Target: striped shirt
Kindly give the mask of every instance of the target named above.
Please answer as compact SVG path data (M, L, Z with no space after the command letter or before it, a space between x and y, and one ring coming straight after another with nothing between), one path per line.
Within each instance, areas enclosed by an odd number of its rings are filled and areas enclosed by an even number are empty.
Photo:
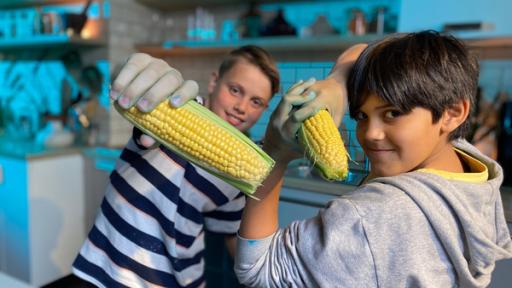
M204 230L225 234L234 234L238 231L242 210L245 204L245 198L237 189L187 161L161 145L155 149L145 149L132 139L139 139L134 135L123 151L110 178L110 182L95 222L73 265L73 273L82 278L100 287L205 287L204 268Z

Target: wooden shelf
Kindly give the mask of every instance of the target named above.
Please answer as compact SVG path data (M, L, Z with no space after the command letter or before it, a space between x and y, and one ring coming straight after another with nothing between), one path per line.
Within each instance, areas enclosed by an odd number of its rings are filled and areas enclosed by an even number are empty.
M506 48L511 48L512 46L512 37L495 37L491 38L468 39L464 40L469 44L470 47L475 48L497 48L501 47Z
M490 38L480 38L464 39L472 52L473 51L479 58L484 60L499 59L512 59L512 37L494 37Z
M248 5L250 1L236 0L136 0L137 2L148 7L162 11L167 11L167 12L180 10L193 9L198 6L205 7L214 7L230 5ZM301 2L307 0L257 0L256 2L260 4L271 3Z
M0 3L0 8L3 9L18 8L35 6L52 5L68 4L77 3L82 3L86 1L84 0L1 0Z
M61 35L37 35L25 38L21 38L3 39L0 40L0 51L5 51L23 49L31 48L38 49L49 48L53 48L61 46L86 47L98 47L106 44L105 39L84 39L80 37L71 37L62 33Z
M236 40L237 41L165 41L162 45L154 44L147 44L135 45L138 51L150 54L156 57L160 57L186 55L204 55L225 53L236 47L249 44L261 46L270 52L292 52L319 51L340 51L358 43L365 43L380 39L383 35L345 36L334 35L328 36L304 38L292 37L293 36L253 38Z
M135 45L138 51L150 54L156 57L185 56L224 54L236 47L251 44L260 46L271 52L288 52L292 53L301 52L333 52L340 51L358 43L366 43L380 39L385 36L379 35L349 36L335 36L328 36L304 38L292 37L288 36L284 37L270 37L247 39L243 39L235 41L167 41L162 44L145 44ZM512 59L512 37L496 37L492 38L465 39L469 49L477 54L480 59Z

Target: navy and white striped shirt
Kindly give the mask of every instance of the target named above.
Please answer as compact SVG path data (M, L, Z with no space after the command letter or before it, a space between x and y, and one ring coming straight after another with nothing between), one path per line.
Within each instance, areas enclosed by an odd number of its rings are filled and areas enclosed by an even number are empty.
M226 234L235 234L239 227L242 210L245 204L245 197L235 188L198 167L182 159L176 154L162 146L155 149L145 149L137 144L132 138L123 151L115 169L110 176L110 183L93 227L73 265L73 273L82 278L100 287L200 287L205 285L204 272L204 230Z

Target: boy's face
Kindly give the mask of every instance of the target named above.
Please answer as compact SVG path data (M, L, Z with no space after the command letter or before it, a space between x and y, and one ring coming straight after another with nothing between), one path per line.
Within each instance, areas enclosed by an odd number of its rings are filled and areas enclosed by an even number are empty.
M371 94L365 101L356 115L357 126L356 131L357 137L371 164L370 178L385 176L392 176L422 168L435 168L442 164L442 152L446 150L448 142L446 134L441 129L441 121L433 123L431 111L420 107L417 107L407 114L401 114L399 110L383 100L375 94Z
M234 64L232 68L225 72L222 78L218 78L215 73L209 87L209 100L207 104L212 111L242 132L246 131L254 125L268 105L271 97L271 83L267 76L257 67L244 60L240 60Z

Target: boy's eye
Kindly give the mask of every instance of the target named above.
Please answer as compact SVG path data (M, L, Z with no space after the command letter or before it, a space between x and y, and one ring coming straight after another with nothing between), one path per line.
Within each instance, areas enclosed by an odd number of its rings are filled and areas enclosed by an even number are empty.
M231 86L229 89L232 94L236 95L240 94L240 90L239 88L235 86Z
M354 121L359 121L363 120L367 118L366 114L360 111L356 113L354 119L356 120Z
M401 116L403 114L400 111L396 110L390 110L385 112L385 118L392 119L396 118Z
M259 99L252 99L251 102L253 106L253 107L257 108L261 108L265 106L263 102Z

